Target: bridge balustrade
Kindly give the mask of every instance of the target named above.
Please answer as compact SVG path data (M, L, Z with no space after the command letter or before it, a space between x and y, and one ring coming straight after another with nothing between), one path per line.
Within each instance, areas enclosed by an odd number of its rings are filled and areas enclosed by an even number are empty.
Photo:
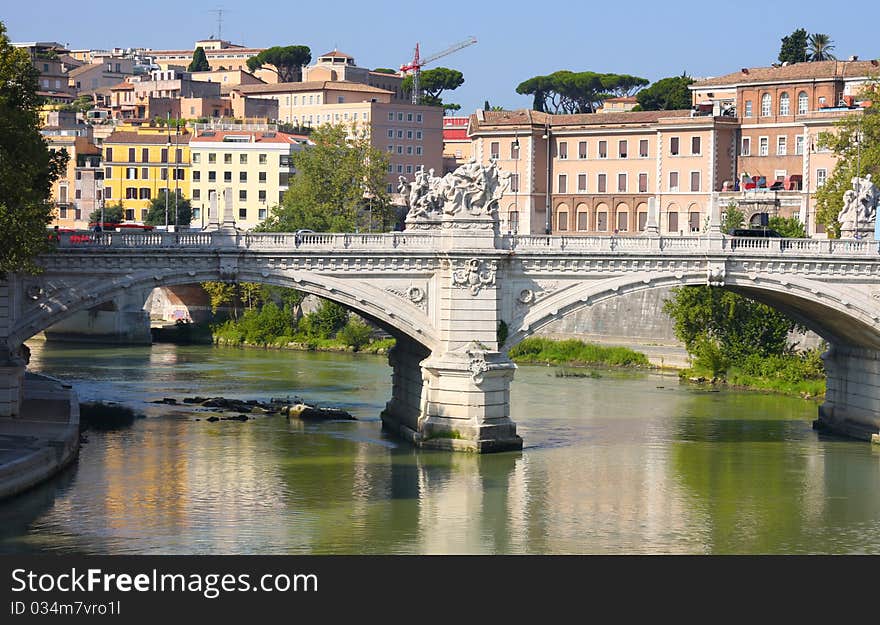
M260 250L327 250L414 249L431 251L441 248L434 232L356 233L234 233L206 232L171 232L130 233L104 232L63 233L57 238L57 247L66 249L91 248L165 249L176 248L235 247ZM623 236L573 235L569 236L547 235L504 235L497 240L499 249L524 252L565 251L595 253L612 252L687 252L710 251L718 253L733 253L739 251L762 254L848 255L867 256L880 254L880 242L872 240L763 238L759 237L723 237L720 247L713 246L711 241L718 241L705 236Z

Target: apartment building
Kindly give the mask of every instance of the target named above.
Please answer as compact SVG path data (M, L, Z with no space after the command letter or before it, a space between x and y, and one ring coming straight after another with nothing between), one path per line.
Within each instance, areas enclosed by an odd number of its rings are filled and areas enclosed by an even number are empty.
M152 199L159 196L161 189L168 189L170 194L176 192L182 197L190 198L190 144L191 134L185 127L179 130L153 126L134 126L122 125L109 135L103 142L104 188L104 200L107 205L122 202L125 221L144 221Z
M403 91L401 86L405 77L399 73L376 72L357 66L354 57L335 49L329 52L319 56L314 64L303 68L302 80L306 82L327 81L339 81L359 83L392 92L392 102L410 102L410 98Z
M229 125L219 124L214 126L199 125L189 144L192 163L191 170L191 184L193 215L193 225L205 225L209 220L210 195L212 191L217 194L219 206L223 206L223 194L228 190L232 193L234 212L237 228L251 229L266 219L272 206L280 203L289 183L290 176L296 174L291 156L309 144L308 137L279 132L271 125Z
M824 236L824 228L815 221L815 192L833 172L837 157L819 145L819 134L834 131L837 123L847 116L864 114L857 97L870 77L880 73L879 62L851 60L807 63L766 68L748 68L720 77L701 80L691 85L694 109L677 111L620 112L586 115L553 115L532 111L479 111L470 117L468 130L475 160L485 164L493 160L512 174L511 185L499 205L502 228L510 232L569 234L638 233L646 227L648 200L653 197L658 205L660 232L670 234L704 232L711 203L737 204L751 224L763 223L772 216L797 217L806 225L808 234Z
M824 235L824 227L815 221L815 191L822 186L836 165L836 156L819 145L818 136L824 132L834 132L836 124L845 117L864 113L857 98L868 80L880 74L880 64L877 60L863 61L853 58L847 61L831 61L788 64L771 67L747 68L721 76L698 81L691 86L695 107L724 111L738 121L736 173L732 188L726 188L721 195L721 203L735 202L746 212L747 218L755 224L772 215L798 216L812 235Z
M94 143L91 127L79 121L73 111L55 110L44 110L40 112L41 122L41 133L51 151L65 151L69 158L66 169L61 176L53 182L50 195L54 210L53 224L65 228L87 228L89 213L96 208L102 195L103 180L103 171L100 167L101 151Z
M443 126L443 157L444 163L443 172L448 173L470 160L472 155L472 145L467 133L469 117L465 116L444 116L442 120Z
M133 75L133 60L129 58L97 57L94 62L72 70L67 74L69 88L78 95L85 92L94 92L102 88L115 86L121 82L128 76Z
M190 50L151 50L147 52L152 58L154 63L164 70L185 70L191 64L195 49L200 47L204 49L207 61L212 70L229 71L239 70L249 72L247 64L248 59L259 54L265 48L250 48L219 39L204 39L195 42L194 47ZM264 68L253 73L264 82L277 82L278 78L274 68Z
M390 160L386 184L388 193L396 193L399 175L410 178L419 167L443 172L442 108L394 102L392 92L364 84L344 81L316 81L244 86L232 92L233 113L240 118L243 105L252 100L269 99L278 101L277 121L311 129L325 123L356 125L367 130L375 147L388 154Z
M516 111L479 111L470 118L468 133L472 141L474 159L484 164L494 161L511 175L511 183L498 205L503 231L520 233L591 234L636 233L645 230L649 198L657 199L661 232L671 234L704 232L711 198L734 173L735 120L695 115L689 110L567 115L554 115L528 110Z
M156 70L146 76L136 77L111 87L110 112L115 119L152 119L159 117L189 118L230 116L232 112L231 103L228 99L221 97L220 84L215 82L195 80L189 72L181 72L174 70Z

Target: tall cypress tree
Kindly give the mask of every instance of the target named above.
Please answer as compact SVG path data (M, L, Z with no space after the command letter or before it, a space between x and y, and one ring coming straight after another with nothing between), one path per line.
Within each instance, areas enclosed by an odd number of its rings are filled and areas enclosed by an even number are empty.
M203 47L200 46L195 49L192 61L188 67L188 71L192 72L205 71L209 71L211 68L209 64Z

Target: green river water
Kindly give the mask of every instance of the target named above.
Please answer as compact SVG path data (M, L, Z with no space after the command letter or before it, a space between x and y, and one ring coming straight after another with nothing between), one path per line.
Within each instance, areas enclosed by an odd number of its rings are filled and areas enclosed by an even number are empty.
M561 378L549 367L520 366L512 387L512 416L525 443L523 452L483 455L417 450L382 433L378 416L389 396L391 371L384 357L156 344L151 347L73 347L33 342L30 368L73 383L82 400L118 401L146 414L130 427L108 432L88 431L77 463L47 484L0 504L0 553L169 554L649 554L880 553L880 446L822 435L811 429L817 403L774 395L701 389L680 384L675 376L639 372L599 371L599 377ZM260 399L298 395L309 401L344 407L358 418L357 422L294 423L281 416L209 423L194 408L152 404L151 400L197 395Z

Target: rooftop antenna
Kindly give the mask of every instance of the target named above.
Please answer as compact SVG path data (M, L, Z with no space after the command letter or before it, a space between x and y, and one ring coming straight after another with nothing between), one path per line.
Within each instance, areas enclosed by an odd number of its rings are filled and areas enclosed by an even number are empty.
M222 7L217 9L211 10L209 12L217 13L217 26L218 40L222 41L222 17L224 10Z

